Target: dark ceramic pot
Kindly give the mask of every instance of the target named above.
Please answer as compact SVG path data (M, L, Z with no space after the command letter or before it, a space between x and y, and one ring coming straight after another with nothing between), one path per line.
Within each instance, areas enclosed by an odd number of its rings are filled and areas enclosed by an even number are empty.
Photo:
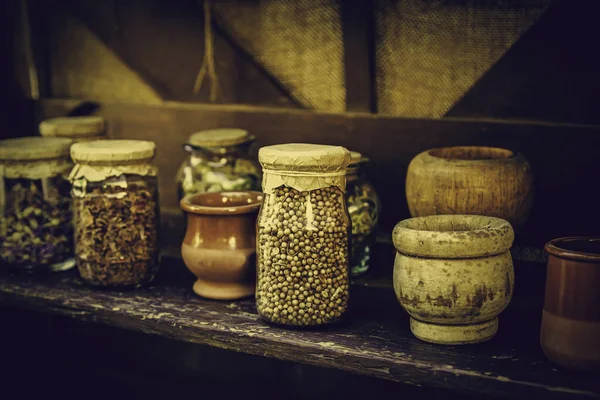
M600 369L600 238L569 237L554 239L546 244L545 249L548 255L546 288L541 330L541 345L546 356L551 360L568 368L581 369Z
M182 246L182 257L187 267L198 278L193 287L195 293L203 297L221 300L231 300L245 298L255 294L256 222L257 216L263 197L262 193L250 191L247 192L232 192L200 193L183 198L180 203L181 207L187 214L187 230Z

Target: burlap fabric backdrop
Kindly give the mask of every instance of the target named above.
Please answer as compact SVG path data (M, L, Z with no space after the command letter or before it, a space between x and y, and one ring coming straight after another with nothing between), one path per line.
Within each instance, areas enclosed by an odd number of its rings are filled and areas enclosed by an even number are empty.
M435 0L375 0L376 31L376 74L378 109L381 114L411 117L442 117L541 15L551 0ZM340 112L345 110L345 93L342 30L340 15L340 0L222 0L213 2L213 8L217 17L236 40L266 68L302 105L322 111Z

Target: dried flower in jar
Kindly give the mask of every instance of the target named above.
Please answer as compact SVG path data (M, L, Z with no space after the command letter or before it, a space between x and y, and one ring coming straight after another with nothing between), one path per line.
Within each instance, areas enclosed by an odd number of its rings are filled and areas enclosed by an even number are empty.
M258 273L257 306L259 313L272 322L290 325L319 325L334 322L340 319L347 309L349 293L349 261L348 257L349 235L349 223L344 201L344 194L338 187L331 187L302 192L288 187L281 187L272 194L266 194L258 225L259 250L257 256Z
M35 180L25 179L5 179L5 198L4 211L0 217L0 258L4 265L29 268L29 267L50 266L64 261L73 256L73 230L71 222L71 203L69 194L70 186L68 181L59 177Z
M152 280L158 267L158 241L156 228L159 219L156 179L141 179L124 181L124 178L100 183L88 183L85 192L74 194L76 253L78 267L82 278L93 285L102 286L123 286L140 285Z

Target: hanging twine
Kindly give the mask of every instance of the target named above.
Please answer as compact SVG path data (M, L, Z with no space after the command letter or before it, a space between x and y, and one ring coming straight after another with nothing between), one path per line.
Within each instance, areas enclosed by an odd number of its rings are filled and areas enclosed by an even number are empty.
M203 60L202 64L194 84L194 94L198 95L202 86L205 77L207 74L210 81L210 102L216 102L218 95L218 78L215 69L214 63L213 40L211 21L211 13L210 0L204 0L204 28L205 48Z

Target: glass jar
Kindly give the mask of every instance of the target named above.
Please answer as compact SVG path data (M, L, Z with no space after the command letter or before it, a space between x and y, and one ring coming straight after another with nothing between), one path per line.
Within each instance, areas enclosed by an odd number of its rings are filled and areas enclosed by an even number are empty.
M351 161L347 170L346 197L347 206L352 223L351 270L352 276L355 277L365 273L369 268L372 250L375 243L376 231L376 227L381 207L379 198L374 188L368 180L364 168L370 160L357 152L351 152Z
M159 211L157 177L157 169L151 161L155 153L155 146L153 142L133 140L102 140L73 144L70 154L76 164L71 173L75 234L75 253L77 265L81 278L90 285L104 287L138 287L151 281L157 272L159 263L158 229L159 225Z
M258 152L264 175L263 184L264 199L258 219L257 252L257 277L256 302L259 315L267 321L281 325L300 326L312 326L330 324L340 321L347 311L349 298L349 264L350 218L347 211L344 192L347 166L350 160L350 153L343 147L306 144L288 144L264 147Z
M261 174L259 165L248 155L255 138L246 131L241 129L215 129L202 131L192 134L184 147L189 153L189 157L182 163L177 175L179 199L191 194L207 192L254 190L260 191Z
M72 165L69 158L69 149L72 143L69 139L28 137L0 141L0 262L3 267L18 271L50 270L65 270L74 266L73 255L73 231L71 214L70 185L67 178Z
M71 139L74 143L84 141L98 140L106 138L105 121L102 117L96 116L77 116L73 117L61 117L48 119L41 122L39 128L40 134L44 137L58 137Z

